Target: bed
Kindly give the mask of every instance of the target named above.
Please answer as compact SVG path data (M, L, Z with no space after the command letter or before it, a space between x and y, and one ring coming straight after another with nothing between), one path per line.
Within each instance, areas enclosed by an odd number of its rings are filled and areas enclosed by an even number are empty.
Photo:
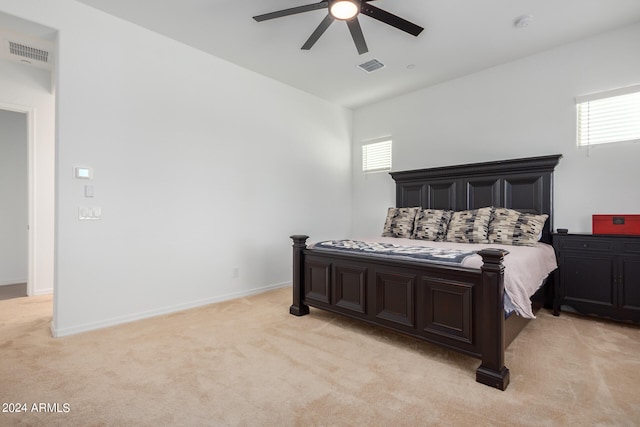
M373 324L478 358L481 362L476 371L476 381L504 391L509 383L509 371L504 362L506 349L532 316L505 312L505 263L505 258L512 256L509 246L488 244L477 246L476 264L435 263L413 258L392 256L377 256L364 252L350 252L307 245L308 235L293 235L293 301L289 312L296 316L308 315L312 307L337 313ZM553 172L562 155L545 156L389 173L396 182L396 208L421 208L454 211L466 211L488 207L512 209L527 214L548 215L539 237L541 244L550 244L553 216ZM551 274L531 299L533 313L540 305L552 300Z

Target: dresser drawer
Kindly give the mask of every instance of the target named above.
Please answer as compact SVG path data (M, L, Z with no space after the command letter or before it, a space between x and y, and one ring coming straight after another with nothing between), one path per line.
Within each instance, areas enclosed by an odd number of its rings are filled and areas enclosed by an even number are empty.
M611 241L604 241L596 239L580 238L565 238L560 241L560 245L559 245L561 249L578 249L582 250L605 251L613 251L614 249L615 243Z

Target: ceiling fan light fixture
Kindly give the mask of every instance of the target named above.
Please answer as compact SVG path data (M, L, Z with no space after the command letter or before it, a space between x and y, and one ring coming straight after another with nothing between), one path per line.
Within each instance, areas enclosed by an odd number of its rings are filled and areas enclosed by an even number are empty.
M335 19L342 20L348 20L352 19L357 16L360 10L359 2L355 0L337 0L332 2L329 8L329 12Z

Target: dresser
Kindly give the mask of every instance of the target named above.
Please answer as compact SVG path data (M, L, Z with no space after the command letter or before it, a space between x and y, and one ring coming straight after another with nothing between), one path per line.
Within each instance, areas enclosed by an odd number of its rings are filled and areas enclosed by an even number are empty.
M555 273L555 284L554 313L558 314L561 308L571 309L579 313L605 317L616 320L640 323L640 237L558 233L553 233L553 244L558 260L558 268Z

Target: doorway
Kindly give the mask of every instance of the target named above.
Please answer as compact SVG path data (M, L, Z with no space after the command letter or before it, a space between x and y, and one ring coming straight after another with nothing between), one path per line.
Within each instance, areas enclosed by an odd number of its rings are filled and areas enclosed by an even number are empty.
M0 299L24 296L29 294L29 208L29 121L28 112L22 111L0 109L0 289Z

